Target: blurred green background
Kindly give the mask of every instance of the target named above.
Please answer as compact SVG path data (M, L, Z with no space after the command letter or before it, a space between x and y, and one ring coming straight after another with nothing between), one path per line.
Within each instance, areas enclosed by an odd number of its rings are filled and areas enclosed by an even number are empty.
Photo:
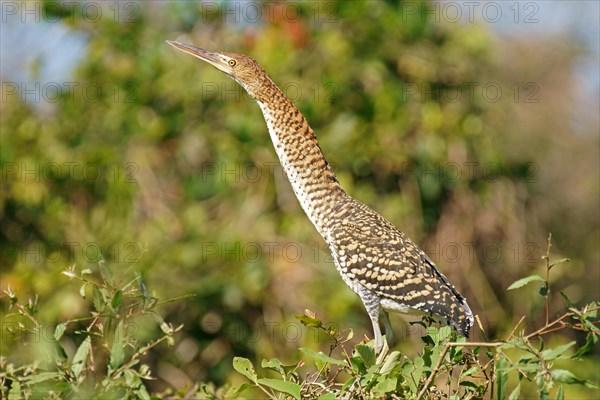
M257 59L309 120L346 191L377 210L421 245L465 296L492 338L503 338L523 314L531 328L543 322L543 299L530 289L507 293L505 287L518 278L541 271L548 232L553 232L553 255L572 259L568 265L553 270L553 287L578 303L599 299L599 186L598 81L589 80L589 63L598 61L585 29L552 29L552 11L496 4L504 12L497 21L478 6L468 19L465 6L459 21L448 2L340 1L282 3L278 2L83 2L85 3L3 2L1 137L2 187L0 215L1 289L11 288L21 298L39 296L40 319L49 325L85 313L89 305L61 272L69 265L85 268L104 258L116 274L130 279L134 270L142 273L150 290L161 300L194 293L193 298L164 307L165 321L185 324L174 348L159 347L147 359L158 379L151 384L158 390L192 381L243 381L231 369L232 356L296 360L299 345L326 351L329 343L293 318L310 308L322 319L355 330L355 342L373 333L361 302L340 279L324 243L302 211L278 163L259 109L237 84L209 66L164 44L167 38L211 49L244 53ZM394 316L393 322L403 341L398 348L412 355L421 348L417 329L405 323L416 318ZM2 330L2 355L17 361L31 356ZM598 361L590 359L581 375L598 380ZM139 323L140 338L156 335L149 326ZM7 296L3 296L2 314L8 313ZM551 310L564 308L559 297ZM583 19L587 8L576 7ZM483 339L475 328L474 339Z

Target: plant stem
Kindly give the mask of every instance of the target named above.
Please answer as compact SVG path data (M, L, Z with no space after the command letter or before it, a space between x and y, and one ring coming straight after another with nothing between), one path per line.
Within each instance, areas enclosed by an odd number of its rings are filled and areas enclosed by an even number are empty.
M523 321L525 319L525 315L523 315L519 321L515 326L508 336L506 340L508 341L512 337L516 330Z
M549 233L548 240L547 249L545 258L546 264L546 272L545 287L546 291L545 296L545 325L548 325L549 321L549 299L550 289L549 285L550 265L550 252L552 245L551 239L553 234Z
M436 375L439 371L441 365L450 347L451 343L446 343L440 354L439 358L435 366L418 395L416 400L421 400L425 394L431 383Z

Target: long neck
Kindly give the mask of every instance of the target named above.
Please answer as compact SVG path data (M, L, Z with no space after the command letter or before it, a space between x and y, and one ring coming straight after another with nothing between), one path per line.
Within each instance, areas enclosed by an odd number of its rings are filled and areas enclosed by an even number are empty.
M305 212L320 234L325 238L335 206L345 194L331 168L325 159L312 129L305 118L284 94L273 84L268 97L257 101L262 111L273 143L281 164L287 175L294 192Z

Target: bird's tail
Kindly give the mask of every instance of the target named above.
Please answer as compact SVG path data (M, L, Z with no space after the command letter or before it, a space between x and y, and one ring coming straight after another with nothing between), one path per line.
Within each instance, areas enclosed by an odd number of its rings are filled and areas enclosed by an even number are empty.
M474 318L471 310L465 298L461 295L441 272L437 268L430 259L426 256L426 260L430 265L434 273L438 275L438 287L434 289L440 296L439 300L431 304L427 302L423 309L430 312L437 314L448 320L448 323L452 325L459 333L468 338L470 330L474 322Z

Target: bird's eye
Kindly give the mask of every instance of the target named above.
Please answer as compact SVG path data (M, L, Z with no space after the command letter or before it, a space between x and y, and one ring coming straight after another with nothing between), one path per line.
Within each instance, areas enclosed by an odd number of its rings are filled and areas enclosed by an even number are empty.
M233 67L236 66L237 62L236 61L232 59L233 60L229 60L228 62L229 66Z

